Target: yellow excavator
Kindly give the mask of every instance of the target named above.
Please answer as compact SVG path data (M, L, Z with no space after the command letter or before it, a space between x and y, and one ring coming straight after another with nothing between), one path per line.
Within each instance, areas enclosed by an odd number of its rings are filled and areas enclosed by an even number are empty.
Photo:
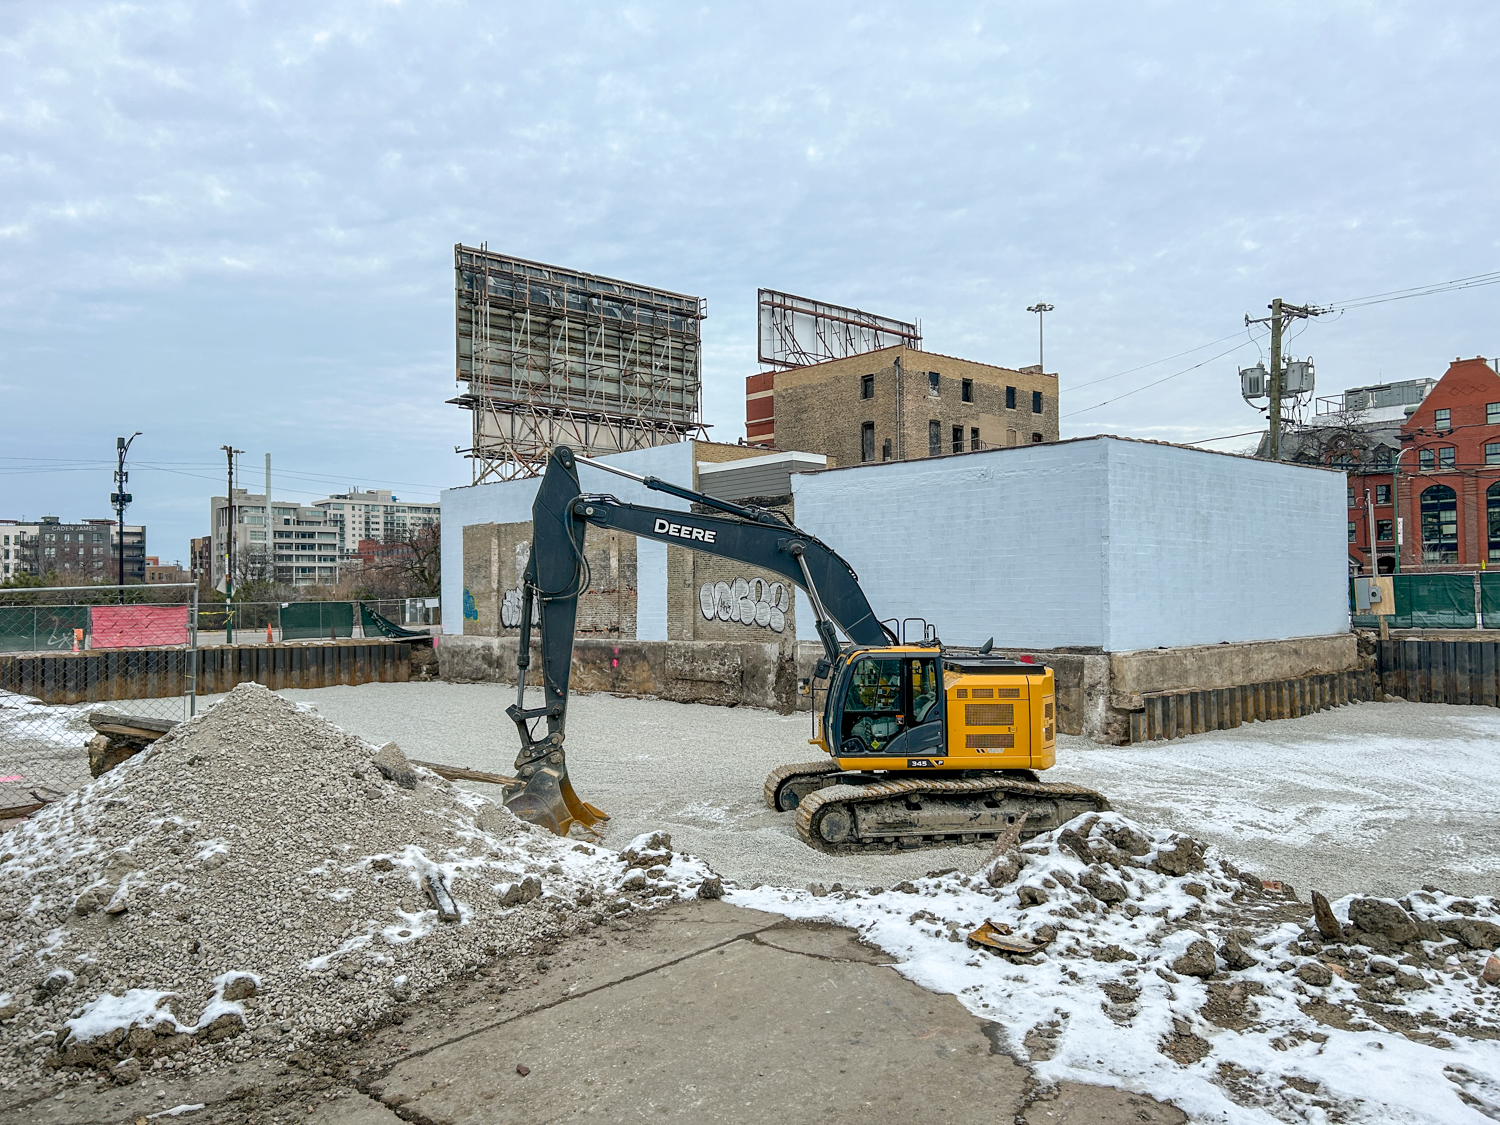
M531 555L524 574L517 702L506 710L518 728L522 746L505 802L515 814L565 836L575 822L589 828L608 816L577 797L569 780L563 746L578 596L590 586L583 544L589 524L724 557L782 576L806 592L824 652L812 676L813 742L828 756L821 761L779 767L765 781L764 798L773 810L795 812L797 832L810 846L834 853L887 852L987 840L1016 827L1024 838L1052 829L1085 812L1109 810L1104 796L1077 785L1041 781L1036 773L1055 764L1056 717L1053 671L1045 665L993 656L988 643L976 653L947 650L924 624L922 641L906 644L874 614L852 568L830 548L771 510L741 505L577 455L565 446L552 451L534 503ZM693 511L662 509L623 502L610 494L583 495L576 470L581 463L691 503ZM524 699L533 629L540 631L543 701L529 709Z

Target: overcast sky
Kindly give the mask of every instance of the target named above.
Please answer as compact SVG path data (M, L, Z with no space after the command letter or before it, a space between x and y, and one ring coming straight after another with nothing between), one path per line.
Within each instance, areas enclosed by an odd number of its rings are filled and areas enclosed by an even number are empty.
M352 483L422 499L469 480L468 415L454 406L452 245L458 241L707 297L705 417L721 441L743 435L743 378L755 371L754 293L764 285L921 322L928 349L1013 367L1036 362L1036 319L1025 306L1047 300L1047 368L1061 373L1063 436L1105 432L1186 441L1253 430L1261 419L1239 399L1236 371L1259 357L1242 324L1272 298L1328 303L1497 269L1497 8L1493 2L1265 2L605 5L461 3L11 3L0 10L0 516L106 516L115 435L136 431L130 521L148 523L148 550L172 561L207 527L208 496L223 484L221 444L234 443L257 492L265 452L273 455L278 493L310 499ZM1452 357L1500 352L1495 287L1384 304L1314 321L1292 350L1316 358L1320 394L1376 380L1441 374Z

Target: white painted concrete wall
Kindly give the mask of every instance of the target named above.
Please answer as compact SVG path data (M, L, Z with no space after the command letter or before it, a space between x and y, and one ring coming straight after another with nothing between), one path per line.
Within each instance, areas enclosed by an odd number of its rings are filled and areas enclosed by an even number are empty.
M1345 479L1341 473L1114 438L1094 438L917 461L875 464L793 476L797 523L849 559L880 617L924 616L950 644L979 644L992 635L1001 647L1089 646L1108 651L1328 634L1347 631Z
M522 522L531 520L531 508L541 478L528 478L445 490L441 496L445 534L441 542L442 569L443 632L463 633L463 528L472 524ZM665 546L637 537L638 635L641 639L666 640L667 571ZM598 458L640 475L653 476L691 488L693 480L692 442L684 442ZM579 465L579 480L583 493L610 493L621 500L675 510L688 510L687 502L606 472Z

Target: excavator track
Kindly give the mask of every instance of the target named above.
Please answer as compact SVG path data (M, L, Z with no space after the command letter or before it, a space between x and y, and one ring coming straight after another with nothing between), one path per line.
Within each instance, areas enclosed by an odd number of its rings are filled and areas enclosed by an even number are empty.
M811 846L834 855L904 851L991 840L1025 815L1023 839L1051 830L1084 813L1109 811L1111 806L1103 794L1074 784L1041 782L1028 772L1017 776L996 774L947 779L939 777L903 778L850 784L842 778L803 797L796 806L797 833Z
M819 761L784 765L773 770L766 779L763 790L765 802L770 809L780 812L791 811L809 794L819 789L840 782L841 769L835 761L826 758Z

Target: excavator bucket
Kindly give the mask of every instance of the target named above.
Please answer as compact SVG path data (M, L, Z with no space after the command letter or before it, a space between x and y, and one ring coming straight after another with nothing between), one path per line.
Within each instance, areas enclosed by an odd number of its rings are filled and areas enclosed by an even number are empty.
M536 767L520 788L507 797L505 804L517 817L546 828L560 836L566 836L575 822L588 829L609 819L608 814L577 797L568 777L565 763L547 764Z

